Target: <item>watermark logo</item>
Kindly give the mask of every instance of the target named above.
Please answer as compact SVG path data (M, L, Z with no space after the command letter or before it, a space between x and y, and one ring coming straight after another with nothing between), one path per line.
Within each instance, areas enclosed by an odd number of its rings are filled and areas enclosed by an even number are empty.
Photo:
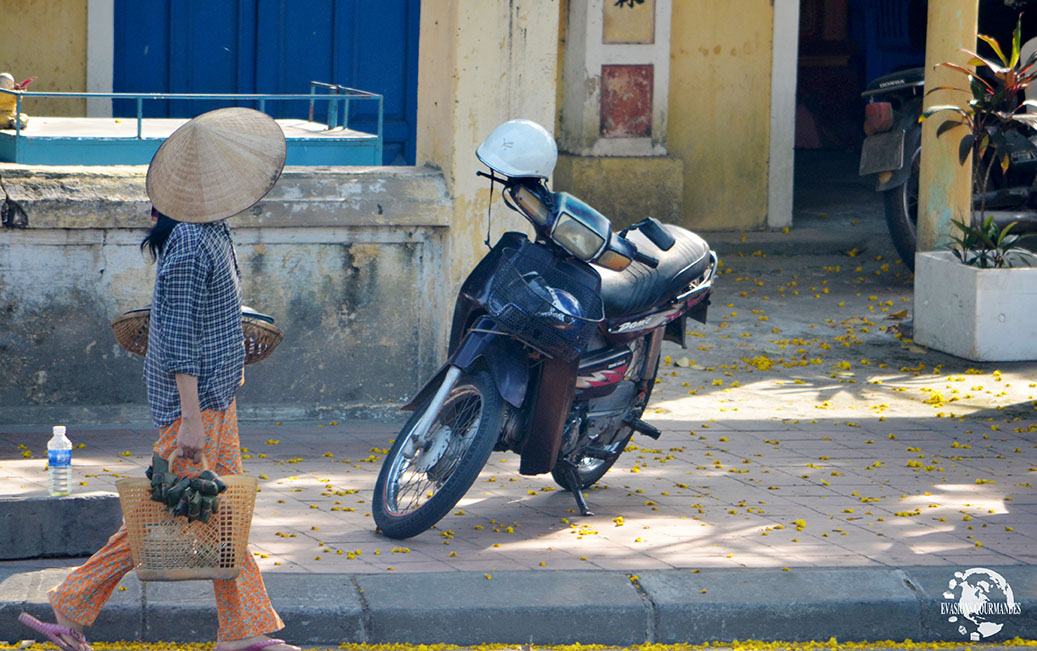
M949 589L942 596L949 601L941 603L941 615L946 615L949 622L958 624L958 632L972 641L979 641L1001 632L1004 626L1006 617L1021 614L1020 605L1015 601L1012 588L1004 577L993 570L978 567L955 573L948 585Z

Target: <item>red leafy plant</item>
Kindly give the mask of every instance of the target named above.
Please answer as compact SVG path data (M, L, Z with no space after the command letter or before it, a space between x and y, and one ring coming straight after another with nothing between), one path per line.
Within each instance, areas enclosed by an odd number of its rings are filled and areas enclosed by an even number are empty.
M974 213L968 223L963 220L954 220L954 225L961 233L953 239L959 248L951 247L962 262L979 266L1009 266L1011 258L1004 246L1010 250L1020 247L1021 236L1008 236L1008 232L1017 222L999 228L988 219L984 219L991 175L996 165L1004 176L1010 167L1009 139L1013 132L1027 132L1037 127L1037 113L1028 112L1028 107L1037 108L1037 100L1025 100L1025 92L1037 79L1037 51L1023 60L1021 54L1022 15L1013 32L1010 54L1006 54L996 39L977 33L978 38L990 46L997 60L965 48L960 50L970 57L967 64L976 70L951 62L942 62L935 65L968 76L969 91L949 86L941 86L928 90L927 94L943 90L968 93L972 96L966 107L954 105L937 105L926 109L918 119L922 121L936 114L953 114L937 127L937 137L964 126L958 150L959 163L964 164L972 154L973 165Z

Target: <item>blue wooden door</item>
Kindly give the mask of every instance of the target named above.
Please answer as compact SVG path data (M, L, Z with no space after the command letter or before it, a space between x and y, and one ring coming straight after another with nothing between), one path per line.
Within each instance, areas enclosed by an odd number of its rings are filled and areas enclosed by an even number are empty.
M419 0L310 0L301 3L282 0L148 0L115 0L115 92L274 93L309 93L309 81L324 81L384 95L383 160L386 164L413 164L416 111ZM172 101L144 103L146 117L190 117L226 104ZM376 114L373 103L353 102L350 127L374 133ZM306 118L309 109L306 102L269 102L265 109L277 118ZM130 102L114 102L113 109L118 116L135 116L137 107ZM315 120L327 121L326 111L317 109Z

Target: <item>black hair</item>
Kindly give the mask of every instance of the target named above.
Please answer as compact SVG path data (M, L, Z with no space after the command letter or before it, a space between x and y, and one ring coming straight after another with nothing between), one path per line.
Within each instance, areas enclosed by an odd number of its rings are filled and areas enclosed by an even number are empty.
M157 217L157 220L143 240L140 246L141 251L148 250L151 255L152 259L157 259L164 249L167 240L173 229L179 222L159 212L152 206L152 215Z

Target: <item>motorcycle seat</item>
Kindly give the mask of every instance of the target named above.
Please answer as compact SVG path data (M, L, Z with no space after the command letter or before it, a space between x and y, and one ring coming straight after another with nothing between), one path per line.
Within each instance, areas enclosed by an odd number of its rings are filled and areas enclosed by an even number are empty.
M903 88L919 86L924 83L924 75L925 69L921 67L896 71L872 80L867 86L864 92L865 95L883 94L897 91Z
M664 251L656 247L640 230L631 230L625 237L637 246L638 251L658 259L660 264L654 269L639 262L633 262L624 270L619 272L597 267L601 280L601 295L604 306L604 313L607 318L635 315L665 303L682 292L694 280L707 270L711 260L707 243L695 233L674 225L662 224L663 228L676 240L669 250Z

